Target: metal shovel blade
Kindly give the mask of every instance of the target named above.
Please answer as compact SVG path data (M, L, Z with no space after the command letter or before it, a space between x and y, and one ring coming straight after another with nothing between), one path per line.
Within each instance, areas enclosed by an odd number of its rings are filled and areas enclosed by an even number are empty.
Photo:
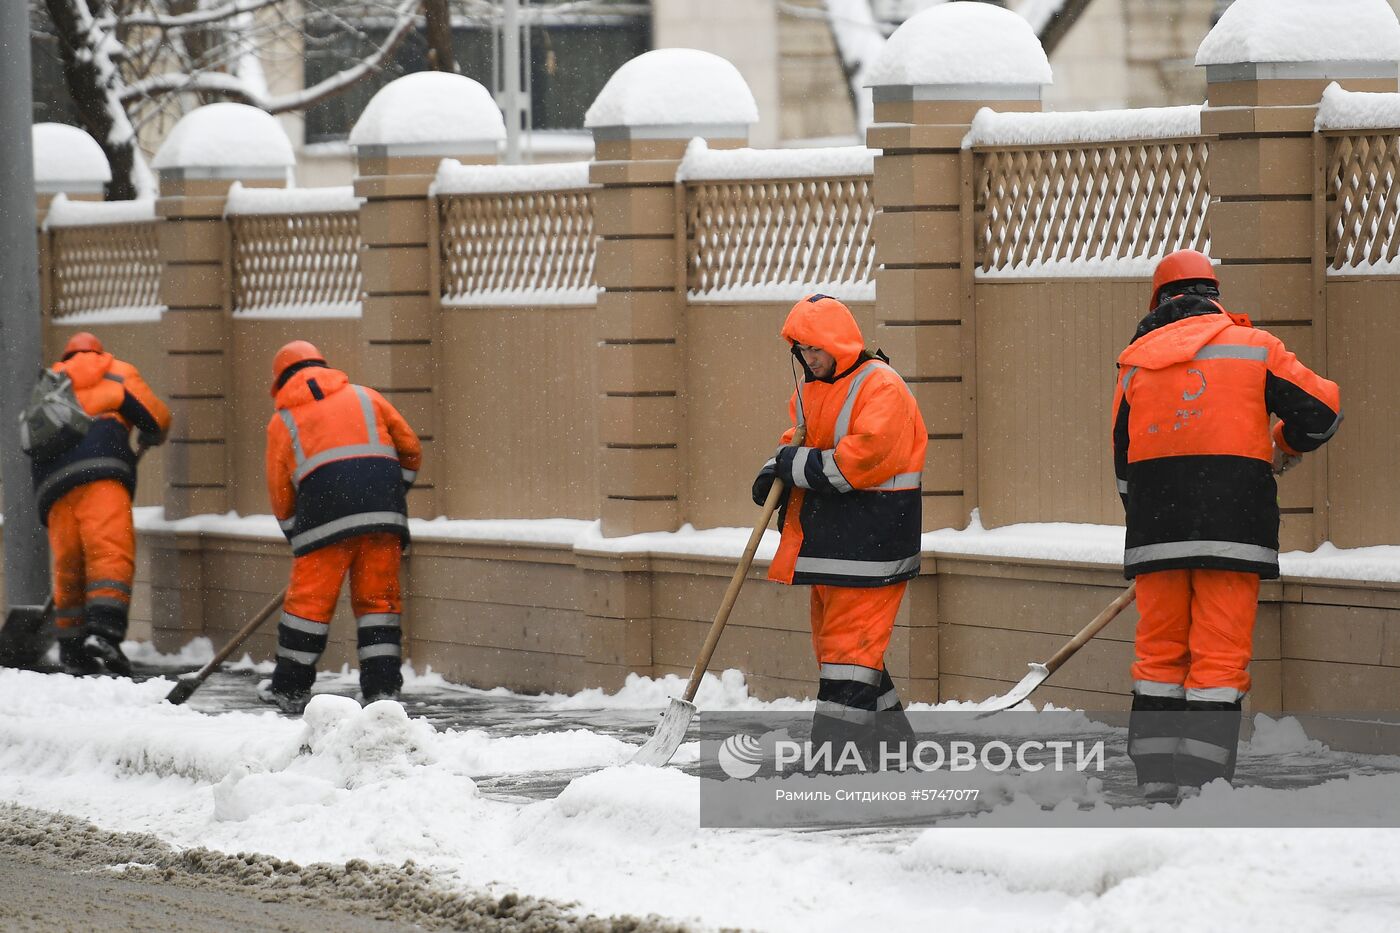
M640 748L628 763L657 767L666 765L684 740L689 724L694 716L697 708L693 703L677 698L673 698L668 709L664 714L653 735Z
M16 606L7 613L4 625L0 630L0 665L23 668L31 667L37 663L48 649L51 635L46 629L47 613L45 606Z
M984 714L1007 710L1026 700L1033 691L1050 676L1050 670L1043 664L1032 661L1029 665L1030 671L1006 694L992 697L980 703L976 708L978 713Z

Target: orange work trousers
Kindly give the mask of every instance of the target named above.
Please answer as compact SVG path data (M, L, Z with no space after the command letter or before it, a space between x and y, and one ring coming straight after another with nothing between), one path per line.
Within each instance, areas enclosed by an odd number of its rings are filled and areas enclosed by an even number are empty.
M135 540L131 497L125 486L115 479L102 479L77 487L59 498L48 513L47 528L52 560L53 591L56 625L60 632L82 627L85 607L106 606L126 614L130 603L134 573Z
M1137 600L1140 616L1135 643L1137 661L1132 667L1133 680L1159 685L1179 685L1189 692L1225 688L1247 694L1251 683L1247 668L1252 656L1252 635L1256 618L1260 579L1255 573L1202 569L1151 572L1137 575Z
M884 656L891 638L895 618L907 585L907 580L887 586L862 588L815 585L811 586L810 613L814 651L820 664L853 664L877 670L884 670Z
M313 622L330 623L344 578L349 575L353 613L358 618L378 614L399 614L401 610L399 571L401 559L401 539L393 533L377 532L344 539L293 559L288 592L283 608L288 613Z

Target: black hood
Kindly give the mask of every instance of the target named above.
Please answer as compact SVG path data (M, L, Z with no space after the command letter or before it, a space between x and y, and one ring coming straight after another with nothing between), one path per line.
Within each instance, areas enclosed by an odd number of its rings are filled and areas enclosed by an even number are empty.
M1224 313L1224 309L1211 299L1195 295L1183 295L1164 302L1141 319L1132 340L1134 341L1159 328L1191 317Z

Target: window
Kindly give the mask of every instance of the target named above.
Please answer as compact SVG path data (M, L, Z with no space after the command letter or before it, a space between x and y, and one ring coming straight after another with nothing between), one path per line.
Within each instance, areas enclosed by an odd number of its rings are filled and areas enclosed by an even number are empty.
M548 14L535 7L537 21L528 30L528 82L532 111L531 127L538 130L582 129L585 112L610 77L622 64L650 48L650 16L636 11L637 4L627 4L628 13ZM379 74L361 81L346 92L308 109L305 122L306 143L344 140L373 94L386 84L405 74L429 69L424 35L415 31L400 45L389 65ZM387 25L363 29L363 38L342 33L324 38L308 37L303 78L308 86L333 74L361 55L386 34ZM496 38L490 24L461 18L452 25L457 69L492 90L494 85Z

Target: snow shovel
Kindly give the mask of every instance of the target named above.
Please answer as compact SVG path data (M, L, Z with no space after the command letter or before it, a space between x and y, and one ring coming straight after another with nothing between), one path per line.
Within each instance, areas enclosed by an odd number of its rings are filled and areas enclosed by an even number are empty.
M221 664L234 651L282 605L287 592L285 588L270 601L216 653L214 657L192 676L182 678L164 699L175 706L184 703Z
M673 698L654 733L631 759L630 763L660 767L668 763L684 739L688 726L697 711L693 701L752 562L763 535L786 490L786 485L775 479L764 504L761 517L755 526L724 596L692 672L683 697ZM805 438L805 425L799 425L791 443L800 446Z
M981 714L988 714L1012 708L1024 700L1045 681L1085 644L1119 615L1121 611L1135 600L1135 580L1084 628L1044 663L1030 662L1030 670L1012 690L1005 694L990 698L980 703L975 709Z
M15 606L7 612L4 624L0 631L0 666L26 669L34 667L47 651L52 638L51 621L54 604L51 594L42 606Z

